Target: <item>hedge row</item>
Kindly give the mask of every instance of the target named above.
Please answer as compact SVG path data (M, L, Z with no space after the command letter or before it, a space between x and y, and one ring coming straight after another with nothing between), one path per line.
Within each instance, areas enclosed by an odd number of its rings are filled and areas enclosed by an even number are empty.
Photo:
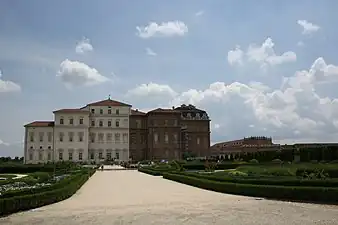
M338 179L317 179L309 180L289 177L281 179L280 178L276 179L272 178L245 178L226 176L207 175L194 173L189 173L179 172L181 173L176 172L175 174L183 175L193 177L221 182L235 183L244 184L265 185L286 186L302 186L329 187L338 187Z
M151 175L156 176L162 176L164 172L169 172L167 171L159 171L148 168L139 168L138 171L141 172Z
M301 169L297 169L296 174L298 176L303 176L305 174L309 174L314 173L316 174L319 170L320 172L320 169L306 168L299 168ZM324 175L326 172L330 178L338 178L338 168L324 168L323 171Z
M81 176L76 176L76 179L72 179L67 185L60 187L56 189L50 190L43 192L36 193L25 195L18 196L14 196L9 198L0 199L0 216L6 215L17 212L21 211L35 208L50 204L67 199L75 193L89 178L95 171L94 169L88 173L79 175Z
M332 203L338 204L338 188L322 187L305 187L283 186L264 185L242 184L236 183L222 182L204 179L188 176L178 174L168 173L164 173L163 176L164 178L197 187L209 190L225 193L258 197L264 197L268 198L286 200L307 201L311 202Z
M58 189L68 185L69 184L75 180L75 181L81 177L81 176L92 173L93 172L88 171L84 171L81 173L77 173L68 177L64 178L64 179L49 186L46 186L38 188L30 189L18 190L10 191L6 192L1 195L0 194L0 199L18 196L27 195L44 192L46 191Z
M182 165L184 169L189 170L205 170L206 168L206 163L190 163L192 164L187 163L189 164L184 164ZM224 163L220 164L216 164L216 165L215 169L218 170L235 169L240 166L243 165L251 165L249 164L243 164L227 163Z
M61 171L66 171L73 167L75 167L75 165L71 164L64 164L59 163L55 164L35 164L31 165L19 164L9 164L1 165L0 168L0 174L3 173L11 173L15 174L16 173L20 173L18 174L24 173L45 172L54 172L56 169L56 172Z

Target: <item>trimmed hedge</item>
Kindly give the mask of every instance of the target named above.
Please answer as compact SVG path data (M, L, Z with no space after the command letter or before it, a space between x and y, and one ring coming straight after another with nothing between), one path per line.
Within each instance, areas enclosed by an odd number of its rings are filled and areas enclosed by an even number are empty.
M67 177L60 181L52 184L52 185L38 188L30 189L18 190L10 191L6 192L1 195L0 194L0 199L18 196L27 195L44 192L46 191L58 189L68 185L69 184L75 180L75 181L80 178L80 177L89 173L91 173L87 171L83 171L82 173L78 173L71 176Z
M138 171L141 172L151 175L156 176L162 176L164 172L169 172L167 171L158 171L147 168L139 168Z
M319 187L338 187L338 179L314 179L310 180L288 177L282 179L280 178L276 179L272 178L245 178L225 176L207 175L192 173L178 173L178 172L174 174L176 174L210 180L222 182L236 183L243 184L268 185L283 186L305 186L310 187L308 186Z
M338 188L322 187L304 187L284 186L262 185L244 184L224 182L215 181L204 179L188 176L177 174L170 173L166 173L162 175L164 178L197 187L209 190L225 193L258 197L263 197L275 199L288 200L307 201L311 202L332 203L338 204Z
M235 169L240 166L245 165L247 164L243 164L227 163L222 163L220 164L216 164L216 165L215 169L218 170ZM182 165L184 169L189 170L206 170L205 163L196 163L192 164L187 163L189 164L184 164Z
M316 173L321 170L321 168L317 169L313 168L315 169L309 168L299 168L301 169L297 169L296 174L298 176L302 176L306 173L307 174ZM323 171L325 173L327 173L330 178L338 178L338 168L324 168Z
M8 198L0 199L0 216L2 216L21 211L35 208L50 204L67 199L75 193L89 178L89 177L95 173L95 169L86 173L77 175L66 184L64 183L55 189L42 192L37 192L30 194L10 197Z

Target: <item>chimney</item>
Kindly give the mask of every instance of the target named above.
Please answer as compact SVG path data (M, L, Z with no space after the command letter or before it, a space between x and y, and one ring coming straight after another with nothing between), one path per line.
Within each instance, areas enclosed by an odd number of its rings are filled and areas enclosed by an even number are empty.
M138 112L138 109L134 110L137 112Z
M173 105L172 107L173 111L175 108Z

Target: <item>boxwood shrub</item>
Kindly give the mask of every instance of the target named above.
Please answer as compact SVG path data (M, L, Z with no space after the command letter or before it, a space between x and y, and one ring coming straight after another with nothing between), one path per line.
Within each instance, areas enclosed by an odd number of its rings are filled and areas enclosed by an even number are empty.
M316 172L320 171L320 169L312 168L299 168L298 170L297 168L296 175L299 176L304 176L304 174L318 173ZM324 168L323 171L323 173L328 175L331 178L338 178L338 168Z
M254 177L250 178L245 178L226 176L218 176L210 174L208 175L204 174L190 173L178 173L177 171L176 175L177 174L194 177L204 179L222 182L236 183L245 184L268 185L287 186L305 186L328 187L338 187L338 179L300 179L296 177L286 177L282 179L280 178L274 179L273 177L257 178Z
M148 168L139 168L138 171L141 172L151 175L156 176L162 176L164 172L168 172L167 171L163 171L155 170Z
M0 199L0 216L2 216L21 211L35 208L50 204L67 199L75 193L88 179L95 171L94 169L88 173L84 173L77 175L72 179L68 180L67 184L64 183L57 188L53 189L49 189L45 191L40 192L28 193L25 195L14 196L6 198Z
M263 197L275 199L288 200L304 201L326 203L338 203L338 188L324 187L309 187L283 186L265 185L243 184L238 183L222 182L205 179L189 176L178 174L168 173L164 173L163 176L164 178L186 184L205 189L219 192L233 194L250 196L257 197Z

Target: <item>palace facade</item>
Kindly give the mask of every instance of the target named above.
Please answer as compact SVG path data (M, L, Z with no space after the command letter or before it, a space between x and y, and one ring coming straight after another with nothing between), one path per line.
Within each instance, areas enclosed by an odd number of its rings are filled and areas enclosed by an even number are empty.
M54 121L35 121L25 125L24 155L25 163L40 163L64 161L87 162L98 162L107 160L122 161L131 161L171 159L180 159L185 152L198 156L209 156L210 140L210 120L206 112L191 105L183 105L179 107L168 109L157 108L146 113L133 109L131 105L109 99L88 104L84 107L73 109L62 109L54 111Z

